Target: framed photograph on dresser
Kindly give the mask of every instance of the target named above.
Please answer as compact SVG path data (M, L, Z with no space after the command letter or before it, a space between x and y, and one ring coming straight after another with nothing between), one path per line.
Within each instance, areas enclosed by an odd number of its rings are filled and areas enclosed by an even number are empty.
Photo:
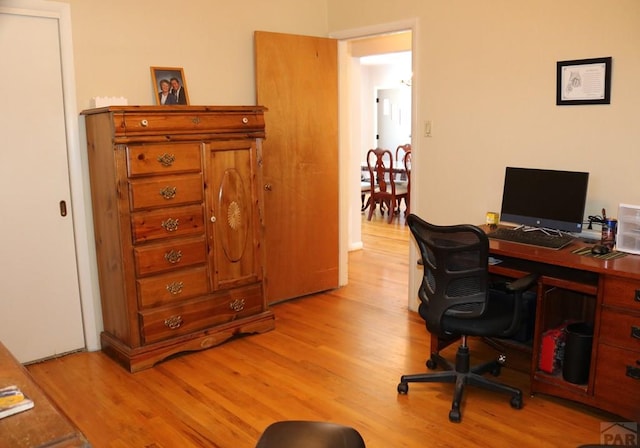
M186 84L186 80L183 69L179 67L157 67L151 66L151 74L157 105L189 105L189 99Z

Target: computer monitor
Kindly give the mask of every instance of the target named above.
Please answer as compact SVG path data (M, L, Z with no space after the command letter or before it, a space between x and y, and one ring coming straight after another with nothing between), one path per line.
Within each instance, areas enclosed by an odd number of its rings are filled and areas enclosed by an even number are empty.
M588 184L589 172L580 172L525 168L506 167L500 221L528 226L559 230L567 232L578 233L582 231Z

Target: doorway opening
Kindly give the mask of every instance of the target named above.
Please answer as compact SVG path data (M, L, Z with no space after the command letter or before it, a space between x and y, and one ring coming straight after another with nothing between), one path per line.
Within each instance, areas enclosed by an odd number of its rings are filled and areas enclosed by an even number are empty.
M361 31L345 37L339 42L341 84L345 85L343 91L349 93L341 96L341 116L348 117L341 121L341 160L349 160L348 173L343 173L342 187L349 192L341 197L348 203L340 210L347 228L345 238L348 243L348 251L362 249L362 230L361 226L362 206L361 196L363 168L366 164L366 154L369 149L383 147L395 153L397 147L411 142L413 124L413 90L412 86L413 70L413 26L404 25L401 29L383 29L368 33Z

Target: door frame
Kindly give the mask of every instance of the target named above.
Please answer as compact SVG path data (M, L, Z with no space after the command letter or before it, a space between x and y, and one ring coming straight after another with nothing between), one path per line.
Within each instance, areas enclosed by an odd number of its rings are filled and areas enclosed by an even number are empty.
M100 350L99 334L102 323L98 290L97 271L95 257L90 196L87 182L88 176L88 167L85 148L80 145L81 122L77 109L70 4L40 0L0 0L0 10L12 14L58 19L59 28L64 108L68 166L77 270L85 343L85 348L90 351Z
M341 163L339 169L339 189L340 193L339 216L339 285L346 285L348 281L348 252L362 247L361 236L360 185L357 174L360 170L360 152L351 150L362 145L359 135L355 136L350 130L360 128L352 123L352 117L359 106L357 102L359 87L352 85L351 78L352 63L348 48L348 41L408 30L412 31L412 60L413 80L419 79L417 59L419 37L419 22L417 18L379 24L366 27L330 33L330 37L338 40L339 76L339 118L339 159L349 163ZM419 85L413 81L412 88L411 122L412 138L412 184L418 184L421 160L416 131L418 127L417 99L419 95ZM409 269L407 301L410 309L417 310L416 298L421 277L415 269ZM415 245L409 244L409 266L417 266L418 254ZM420 189L413 189L411 193L413 203L420 201Z

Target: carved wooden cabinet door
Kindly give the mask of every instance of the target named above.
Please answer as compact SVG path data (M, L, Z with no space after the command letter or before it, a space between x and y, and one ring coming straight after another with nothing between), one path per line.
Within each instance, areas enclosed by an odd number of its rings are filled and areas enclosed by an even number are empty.
M256 140L211 141L208 145L206 168L206 184L207 212L209 229L209 253L212 276L213 290L224 289L244 284L254 283L262 278L262 267L260 251L260 229L256 177Z

